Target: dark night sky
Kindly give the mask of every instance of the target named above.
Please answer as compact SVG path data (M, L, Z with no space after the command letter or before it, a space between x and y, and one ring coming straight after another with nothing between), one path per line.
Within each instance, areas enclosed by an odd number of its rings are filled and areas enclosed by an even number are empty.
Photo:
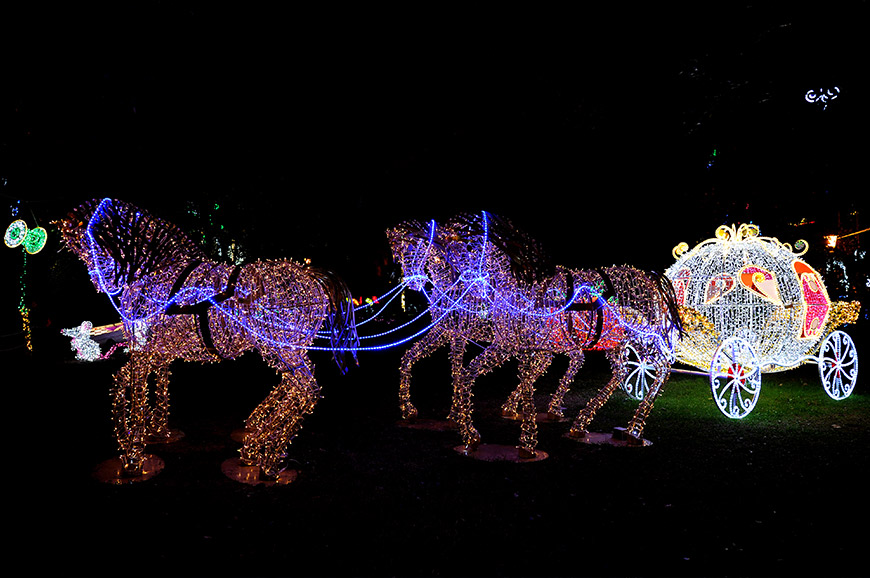
M793 241L786 223L808 218L831 223L866 191L867 127L866 2L727 4L662 9L644 4L567 10L500 7L497 3L374 8L271 9L177 2L139 2L132 8L44 8L3 18L13 36L3 73L0 169L4 199L21 199L42 221L58 216L85 199L106 195L131 200L173 221L183 210L183 201L220 202L226 225L266 252L297 255L300 246L319 247L323 258L341 272L365 278L382 249L384 227L403 219L447 216L460 210L488 210L506 215L545 244L558 262L577 267L624 262L661 269L669 264L672 245L709 238L718 224L755 220L765 233ZM806 90L837 85L842 91L825 112L802 99Z

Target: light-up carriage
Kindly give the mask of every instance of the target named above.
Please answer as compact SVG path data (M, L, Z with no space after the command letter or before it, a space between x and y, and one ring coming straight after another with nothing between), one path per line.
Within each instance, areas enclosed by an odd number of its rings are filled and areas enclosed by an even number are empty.
M797 241L794 248L773 238L759 236L758 226L744 223L738 227L720 226L715 236L690 249L684 242L672 251L676 261L664 273L673 281L685 330L675 349L677 361L701 371L673 368L673 372L701 374L709 377L713 398L722 413L731 418L743 418L751 412L759 399L762 374L788 370L806 363L817 364L822 385L831 398L840 400L850 396L857 381L859 359L851 336L836 328L857 320L860 304L856 302L831 302L819 273L800 258L808 249L805 241ZM641 396L652 371L643 360L630 353L630 373L622 388L633 397Z

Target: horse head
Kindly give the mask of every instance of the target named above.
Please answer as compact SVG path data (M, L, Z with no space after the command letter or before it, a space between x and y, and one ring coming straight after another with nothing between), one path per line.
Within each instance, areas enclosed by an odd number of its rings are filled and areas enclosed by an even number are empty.
M57 227L60 233L63 246L74 254L85 263L93 284L98 292L102 292L103 288L99 281L96 268L94 247L88 235L88 231L95 213L104 200L93 199L73 209L64 217L53 222Z
M401 267L403 278L403 283L409 288L415 291L421 291L429 284L434 282L431 274L433 267L443 263L443 244L437 233L437 226L434 220L425 224L412 220L406 221L395 227L387 230L387 235L394 261Z
M56 222L65 246L86 263L93 284L98 291L114 295L134 281L139 280L163 267L207 259L202 250L174 225L156 218L127 202L105 198L88 201L70 212L67 217Z
M99 202L93 200L87 202L72 210L64 218L51 222L58 227L64 246L85 261L88 250L88 245L85 241L85 231L95 209Z

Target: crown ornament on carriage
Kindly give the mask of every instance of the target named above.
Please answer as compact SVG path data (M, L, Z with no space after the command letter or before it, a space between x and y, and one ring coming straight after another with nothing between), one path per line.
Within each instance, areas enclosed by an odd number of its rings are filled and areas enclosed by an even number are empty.
M729 244L743 241L756 240L766 242L777 248L781 248L793 253L795 257L799 257L807 253L809 246L805 240L799 238L793 245L779 241L776 237L761 236L759 227L751 223L743 223L738 226L732 225L722 225L717 228L714 237L697 245L696 249L710 243L724 243L726 251ZM681 242L672 249L672 256L677 259L687 253L690 248L687 242Z

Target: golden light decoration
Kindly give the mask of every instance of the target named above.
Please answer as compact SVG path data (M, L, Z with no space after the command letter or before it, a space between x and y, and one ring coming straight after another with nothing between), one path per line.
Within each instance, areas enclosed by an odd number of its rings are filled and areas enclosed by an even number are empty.
M280 375L280 382L248 418L238 466L229 470L244 472L238 478L281 482L287 445L298 432L304 417L312 412L320 393L308 352L323 325L326 329L339 367L345 371L344 354L352 350L357 338L350 293L344 283L332 273L286 260L258 261L241 266L212 262L180 229L124 201L104 199L84 203L58 224L65 245L84 261L96 290L106 294L121 317L131 358L114 377L112 393L112 415L120 456L120 468L104 468L122 481L139 480L154 474L156 461L146 451L147 444L169 436L169 366L174 359L207 363L230 359L253 349ZM148 378L155 375L154 407L147 403Z
M409 221L387 232L395 260L401 266L407 288L425 293L433 321L430 339L417 342L406 352L401 368L400 406L406 419L417 414L410 402L407 386L412 363L450 342L454 394L451 416L457 421L464 444L462 452L471 453L480 445L481 437L472 422L472 389L477 378L515 357L519 360L519 384L502 409L506 413L518 414L522 422L518 454L521 459L537 459L536 416L533 399L535 382L546 372L556 353L569 355L569 368L549 403L548 412L561 417L563 396L583 362L585 349L605 350L613 368L613 378L579 414L570 431L572 436L585 440L588 426L598 410L630 373L626 361L631 347L657 368L657 378L646 391L627 429L628 442L643 443L641 436L646 420L666 378L672 357L672 343L680 324L670 280L626 266L584 271L562 268L546 271L538 245L502 217L482 213L475 215L461 214L442 226ZM467 340L487 343L483 351L463 367L460 356Z
M835 328L857 320L860 303L831 302L820 274L802 259L808 248L805 241L797 241L793 247L774 238L761 236L758 225L719 226L714 237L700 243L690 250L685 242L673 250L676 261L665 271L675 288L686 331L675 349L677 360L709 373L714 400L725 416L742 419L752 411L760 395L762 374L787 370L806 363L817 363L826 393L836 400L850 396L857 379L857 353L850 336Z

